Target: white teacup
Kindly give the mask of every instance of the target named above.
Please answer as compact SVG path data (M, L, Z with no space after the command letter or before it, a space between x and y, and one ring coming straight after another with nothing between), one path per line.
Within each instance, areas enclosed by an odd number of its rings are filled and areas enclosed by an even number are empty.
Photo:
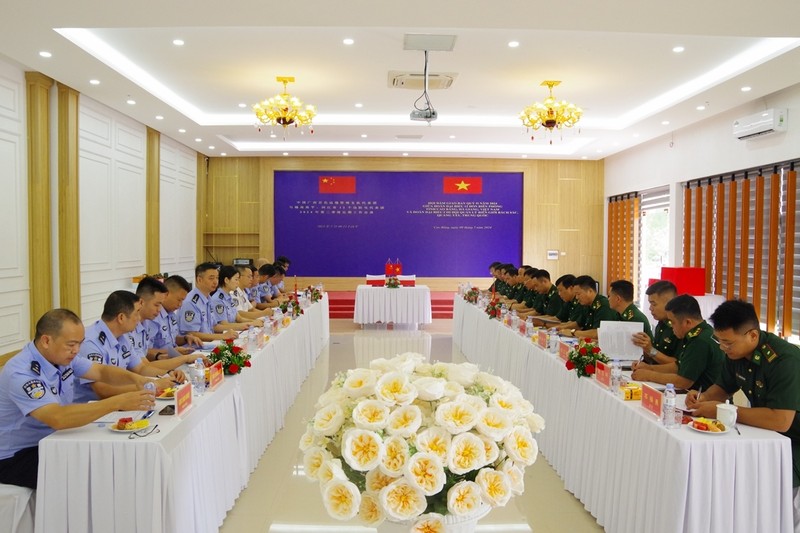
M717 405L717 419L724 424L726 428L730 428L734 426L736 422L737 418L737 406L732 404L727 403L723 404L722 403Z

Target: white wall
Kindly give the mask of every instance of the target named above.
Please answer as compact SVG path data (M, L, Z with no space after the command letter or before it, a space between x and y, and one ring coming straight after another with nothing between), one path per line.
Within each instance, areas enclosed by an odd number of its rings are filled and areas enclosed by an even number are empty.
M160 171L160 271L181 275L193 284L196 250L196 209L197 187L197 153L189 149L168 137L161 135L160 152L161 156Z
M17 67L0 61L0 188L3 192L0 196L0 227L3 231L0 250L0 354L22 348L28 340L30 325L28 258L28 216L26 112L25 102L26 85L23 71Z
M131 288L130 278L145 272L146 127L87 97L81 96L79 106L79 154L81 302L81 316L85 323L90 323L100 317L105 300L111 291Z

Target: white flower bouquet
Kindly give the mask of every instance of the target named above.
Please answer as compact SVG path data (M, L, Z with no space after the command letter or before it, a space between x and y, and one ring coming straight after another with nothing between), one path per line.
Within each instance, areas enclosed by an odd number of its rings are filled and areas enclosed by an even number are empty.
M375 527L385 520L410 523L412 531L444 531L443 515L470 516L481 506L504 506L513 495L522 494L524 487L524 469L535 462L539 448L533 434L544 430L544 421L514 385L471 364L427 363L421 354L408 353L389 359L374 359L368 368L359 368L337 375L328 391L321 395L316 406L317 411L300 441L306 478L319 483L325 509L335 519L349 520L357 516L364 524Z

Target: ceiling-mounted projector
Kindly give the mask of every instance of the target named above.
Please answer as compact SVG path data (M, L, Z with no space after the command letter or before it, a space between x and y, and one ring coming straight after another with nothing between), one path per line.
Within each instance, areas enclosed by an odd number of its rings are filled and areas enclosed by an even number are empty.
M410 114L410 119L416 121L425 121L429 122L437 119L438 115L437 111L433 109L413 109Z

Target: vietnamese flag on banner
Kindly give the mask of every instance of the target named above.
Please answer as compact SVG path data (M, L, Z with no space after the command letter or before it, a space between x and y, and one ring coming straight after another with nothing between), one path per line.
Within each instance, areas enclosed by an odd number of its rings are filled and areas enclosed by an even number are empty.
M443 178L443 194L482 194L482 177L456 177L448 176Z
M319 193L324 194L356 194L356 176L319 176Z

